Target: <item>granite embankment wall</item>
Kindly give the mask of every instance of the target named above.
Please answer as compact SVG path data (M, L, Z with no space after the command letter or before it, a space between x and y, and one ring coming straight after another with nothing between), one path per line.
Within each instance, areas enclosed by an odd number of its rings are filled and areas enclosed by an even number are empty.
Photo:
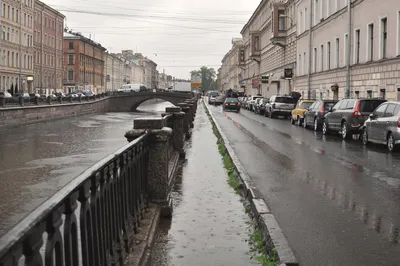
M110 98L102 98L94 101L78 103L71 103L48 105L29 106L0 108L0 129L4 129L14 127L41 122L45 122L53 120L76 116L107 112L109 110Z

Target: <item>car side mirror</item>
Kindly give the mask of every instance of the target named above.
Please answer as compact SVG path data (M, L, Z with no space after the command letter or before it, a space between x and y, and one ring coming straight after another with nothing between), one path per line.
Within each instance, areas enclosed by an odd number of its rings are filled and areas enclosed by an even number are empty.
M369 116L370 119L373 120L376 118L375 114L371 113Z
M334 111L333 107L330 107L328 111L329 112L333 112Z

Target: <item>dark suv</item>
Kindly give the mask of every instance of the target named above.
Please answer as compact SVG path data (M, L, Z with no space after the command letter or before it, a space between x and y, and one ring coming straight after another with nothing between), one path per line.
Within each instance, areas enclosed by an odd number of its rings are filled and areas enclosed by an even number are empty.
M323 122L322 130L323 134L327 134L330 131L334 131L340 133L343 139L348 139L354 134L360 134L359 130L363 127L364 123L368 118L371 113L382 103L387 101L383 99L343 99L333 106L325 116Z

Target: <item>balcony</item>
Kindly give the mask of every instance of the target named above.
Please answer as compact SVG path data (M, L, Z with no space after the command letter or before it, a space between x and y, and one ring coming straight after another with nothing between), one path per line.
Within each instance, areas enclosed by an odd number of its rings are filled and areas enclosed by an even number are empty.
M275 3L273 6L272 18L273 18L272 32L270 40L271 40L272 44L277 45L283 47L287 46L286 45L287 28L286 21L287 16L285 14L285 6L280 3Z
M251 33L251 46L250 55L250 59L259 63L260 63L261 59L261 33L259 32L255 32Z

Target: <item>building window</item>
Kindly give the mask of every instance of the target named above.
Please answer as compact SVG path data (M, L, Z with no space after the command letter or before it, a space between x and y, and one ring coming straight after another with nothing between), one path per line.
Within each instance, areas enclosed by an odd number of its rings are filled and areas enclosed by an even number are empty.
M286 20L284 10L278 10L278 30L281 31L285 31L285 22Z
M309 73L308 72L307 67L307 63L306 59L307 61L306 54L305 52L303 55L303 74Z
M68 63L69 65L73 65L74 63L74 55L68 55Z
M321 67L321 71L324 71L324 45L321 45L321 50L320 59L321 63L320 61Z
M373 93L372 90L367 90L367 98L370 99L373 97Z
M307 30L309 25L308 26L307 20L308 22L307 8L305 8L304 13L304 30Z
M386 89L380 89L380 96L382 99L386 99Z
M336 68L339 68L340 58L340 42L339 38L336 38L336 51L335 58Z
M299 19L299 24L298 22L299 26L299 32L302 33L304 28L303 23L303 14L304 13L300 12Z
M368 61L372 61L374 56L374 52L373 54L374 48L374 25L373 23L368 25Z
M330 70L331 66L331 44L329 41L327 44L327 69Z
M349 54L348 46L349 42L349 38L348 34L345 34L344 50L344 57L346 61L345 60L345 65L347 65Z
M383 18L382 20L381 18L381 58L386 58L387 56L387 18Z
M356 99L360 99L360 92L359 91L355 91L355 97Z
M69 49L74 49L74 43L73 42L69 42Z
M335 9L337 12L340 8L340 0L334 0L335 2Z
M320 1L316 0L314 2L314 25L318 24L319 18L319 2Z
M358 64L360 63L360 30L358 30L360 29L356 30L355 35L355 63Z
M317 58L317 48L314 48L314 72L317 72L318 68L317 70L317 61L318 63Z
M400 55L400 10L397 15L397 55Z
M68 69L68 80L72 81L73 79L74 81L74 72L71 68L69 71Z
M302 58L300 53L299 58L299 63L298 74L300 77L303 73L302 72L301 65L302 67Z

